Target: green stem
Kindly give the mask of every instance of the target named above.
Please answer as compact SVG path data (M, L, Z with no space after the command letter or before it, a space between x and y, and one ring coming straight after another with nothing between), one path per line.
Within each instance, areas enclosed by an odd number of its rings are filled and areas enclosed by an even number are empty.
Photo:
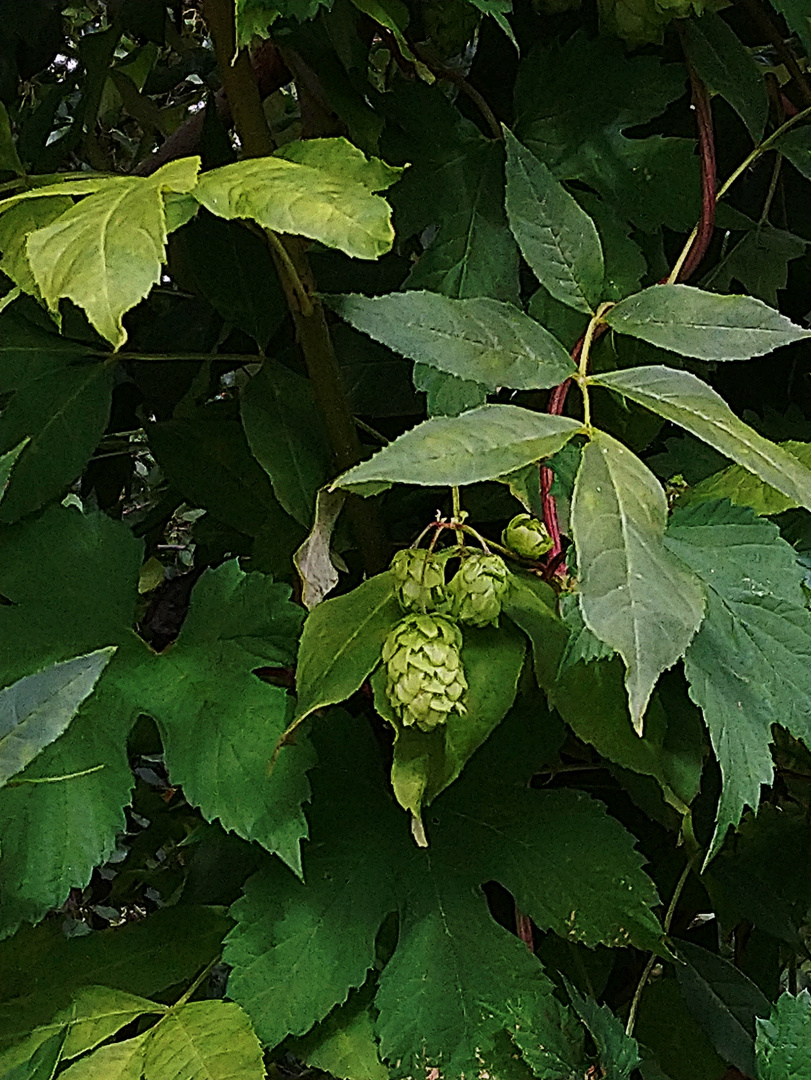
M765 153L772 149L775 143L789 130L801 121L811 117L811 105L784 122L761 143L754 148L720 187L716 195L716 204L726 194L737 180ZM698 231L697 227L692 231L667 279L667 284L673 284L676 280L684 263L687 258Z
M461 501L460 488L457 486L452 486L452 515L454 522L460 523L460 527L456 529L456 535L457 543L460 547L464 547L464 534L461 528L461 524L463 520L463 514L461 506Z
M583 343L579 358L578 372L575 378L580 388L583 399L584 425L587 434L591 431L590 402L588 387L588 367L590 356L590 351L597 329L603 322L603 317L607 310L613 305L607 302L601 304L590 321L583 339Z

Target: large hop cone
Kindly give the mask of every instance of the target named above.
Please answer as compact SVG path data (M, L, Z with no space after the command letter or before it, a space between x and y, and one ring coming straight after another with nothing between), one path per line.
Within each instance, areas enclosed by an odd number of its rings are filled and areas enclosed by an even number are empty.
M463 701L467 686L460 653L462 637L459 627L440 615L414 614L406 617L393 628L384 644L382 656L387 672L386 692L390 703L405 726L414 726L424 731L429 731L446 722L451 713L465 713Z
M448 594L453 606L453 614L461 621L477 626L496 624L509 586L507 566L501 557L494 554L475 553L466 557L448 587Z
M395 579L397 594L403 610L421 612L441 610L445 603L445 576L443 562L430 552L424 549L404 549L396 553L390 566Z
M540 521L529 514L523 513L516 516L511 520L502 534L502 540L504 545L523 558L536 561L551 550L553 543L546 526Z

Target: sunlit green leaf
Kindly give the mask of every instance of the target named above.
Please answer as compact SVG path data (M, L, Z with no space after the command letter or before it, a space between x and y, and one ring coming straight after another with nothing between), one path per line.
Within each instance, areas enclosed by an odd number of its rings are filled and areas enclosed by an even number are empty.
M231 1001L212 1000L190 1002L172 1009L155 1028L146 1044L144 1069L147 1077L181 1076L189 1080L231 1080L236 1077L246 1080L262 1080L265 1075L261 1046L246 1014L239 1005Z

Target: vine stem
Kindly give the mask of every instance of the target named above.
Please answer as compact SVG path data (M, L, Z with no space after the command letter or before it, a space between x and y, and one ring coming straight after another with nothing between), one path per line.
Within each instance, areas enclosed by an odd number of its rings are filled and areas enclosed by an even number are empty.
M634 1029L642 996L657 959L657 954L652 952L647 961L633 996L626 1025L626 1034L631 1037ZM698 856L698 852L694 852L688 859L676 885L663 921L663 927L665 934L669 933L676 909L689 876L692 871Z

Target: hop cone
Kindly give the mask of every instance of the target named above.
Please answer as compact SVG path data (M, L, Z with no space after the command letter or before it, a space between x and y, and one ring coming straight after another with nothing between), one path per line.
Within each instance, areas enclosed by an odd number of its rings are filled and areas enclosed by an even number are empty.
M501 611L503 601L509 585L507 565L498 554L471 554L465 558L447 589L453 604L453 613L461 621L477 626L496 624Z
M429 731L446 722L451 713L465 713L463 699L467 685L460 654L462 638L459 628L441 615L411 614L393 627L384 644L382 656L387 672L386 692L390 703L405 726L414 726L424 731Z
M397 552L392 561L391 568L395 578L397 595L404 610L422 612L437 610L443 607L445 600L445 582L444 565L436 556L424 549L405 549Z
M541 521L528 514L524 513L516 516L510 521L502 535L502 540L504 544L521 557L535 561L539 559L551 549L553 544L545 525Z

